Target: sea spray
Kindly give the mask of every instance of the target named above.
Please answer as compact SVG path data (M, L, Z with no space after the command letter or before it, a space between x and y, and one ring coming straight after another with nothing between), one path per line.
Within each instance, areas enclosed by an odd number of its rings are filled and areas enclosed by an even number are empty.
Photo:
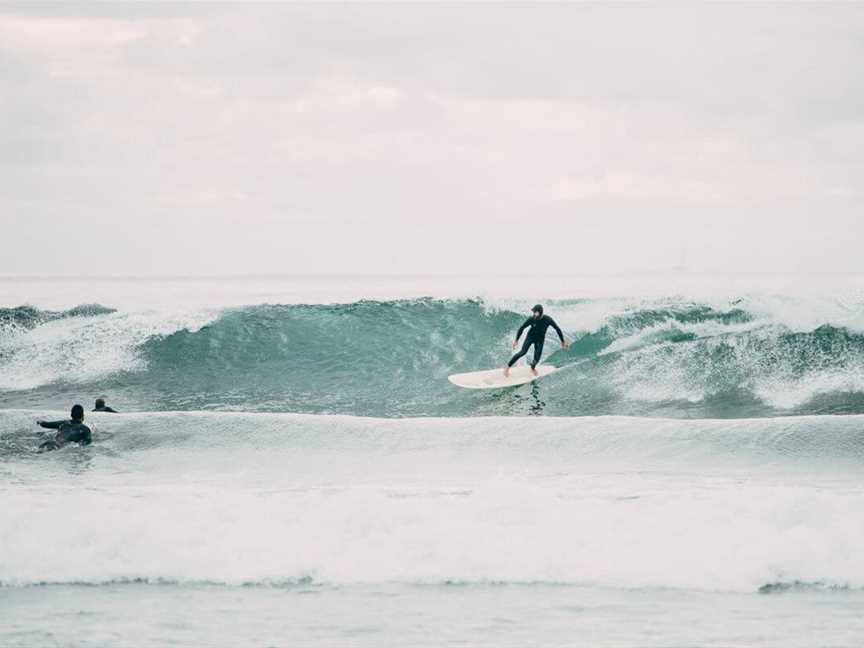
M0 331L0 406L53 406L107 391L133 409L282 411L390 416L454 416L544 414L575 416L594 414L717 418L864 412L864 335L856 309L826 309L822 317L802 317L789 301L749 298L711 305L685 300L627 302L560 299L546 306L561 322L573 344L564 352L550 340L544 361L559 367L574 366L529 387L492 393L465 393L446 382L447 374L501 366L508 359L514 333L526 314L487 301L426 298L395 301L363 301L344 304L264 305L170 312L160 311L114 312L102 306L56 313L16 309L6 311L17 324Z

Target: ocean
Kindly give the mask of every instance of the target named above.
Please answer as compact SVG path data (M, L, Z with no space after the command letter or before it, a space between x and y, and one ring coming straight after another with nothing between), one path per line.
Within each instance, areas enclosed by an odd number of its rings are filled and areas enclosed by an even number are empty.
M864 276L714 276L683 273L634 277L331 277L0 279L0 646L28 646L850 646L864 643ZM572 345L563 351L550 331L543 360L560 370L533 384L499 391L464 391L447 382L448 374L504 366L516 330L536 301L560 324ZM84 404L95 443L39 454L45 433L34 420L65 417L73 403ZM90 413L95 398L103 395L121 414Z

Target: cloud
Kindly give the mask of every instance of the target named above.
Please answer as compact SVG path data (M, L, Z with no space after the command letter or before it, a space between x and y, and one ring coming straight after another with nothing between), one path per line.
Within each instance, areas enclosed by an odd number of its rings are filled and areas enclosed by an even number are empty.
M460 268L512 269L506 251L516 247L529 268L545 263L547 250L556 249L555 272L658 267L690 246L697 267L759 269L768 266L861 269L850 243L859 234L864 130L861 33L864 11L855 6L770 8L723 6L690 8L464 5L257 5L252 9L228 5L66 5L51 10L20 8L0 14L0 163L7 186L0 196L0 226L49 254L36 259L23 244L0 260L0 272L68 272L61 251L90 245L93 231L111 230L113 248L88 257L98 271L186 273L284 271L452 272ZM195 243L214 252L207 262L194 254Z

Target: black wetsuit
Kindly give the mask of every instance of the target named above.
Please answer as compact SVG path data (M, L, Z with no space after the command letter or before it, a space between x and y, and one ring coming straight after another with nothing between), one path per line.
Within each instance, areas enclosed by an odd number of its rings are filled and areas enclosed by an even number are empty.
M118 413L117 411L112 408L108 406L104 406L96 408L95 408L91 411L96 412Z
M534 345L534 355L531 364L532 370L538 364L542 354L547 329L551 326L555 329L563 345L564 337L560 328L554 320L546 314L538 318L530 317L521 325L516 335L517 343L524 329L530 327L522 347L520 351L515 354L508 363L508 367L512 367L518 360L526 354L531 346Z
M40 445L40 448L52 450L63 446L68 443L77 443L80 445L89 445L92 441L92 433L89 427L83 424L83 422L74 420L58 420L60 421L42 422L40 424L43 428L57 429L58 433L54 438L47 441Z

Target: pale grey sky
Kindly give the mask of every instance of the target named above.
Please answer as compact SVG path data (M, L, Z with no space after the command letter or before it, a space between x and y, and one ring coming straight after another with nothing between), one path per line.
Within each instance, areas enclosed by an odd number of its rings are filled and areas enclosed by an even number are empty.
M593 5L432 4L174 5L10 4L0 4L0 179L1 274L502 273L601 273L667 269L684 262L694 271L864 271L860 247L864 232L864 4Z

